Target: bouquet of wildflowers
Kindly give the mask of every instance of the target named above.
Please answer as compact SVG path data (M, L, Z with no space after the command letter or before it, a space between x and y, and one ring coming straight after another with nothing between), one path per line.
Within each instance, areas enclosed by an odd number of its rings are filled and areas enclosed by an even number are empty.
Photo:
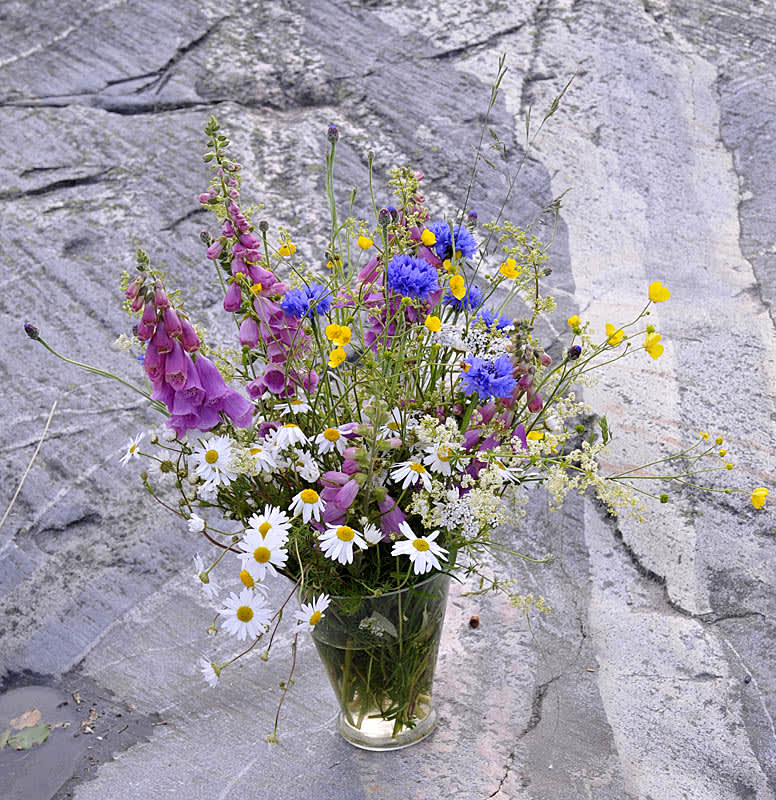
M203 675L214 686L226 666L260 644L265 654L294 594L298 597L297 630L313 631L330 620L326 648L341 634L340 657L328 660L330 674L345 695L350 718L378 713L399 731L412 725L430 689L426 660L439 638L427 632L430 617L441 616L439 595L418 589L413 607L371 614L355 638L339 623L366 598L381 598L441 574L479 576L480 586L509 591L509 584L488 573L487 552L503 548L492 534L501 524L519 522L528 484L544 484L555 508L569 491L593 492L612 513L624 507L638 514L640 496L669 499L643 487L657 477L694 487L699 473L728 468L720 441L703 434L692 447L649 466L682 466L659 475L632 470L608 476L599 472L598 457L611 436L605 417L594 426L574 390L595 366L629 356L660 358L661 336L646 321L651 305L668 300L670 291L656 280L645 290L645 307L633 320L609 324L599 337L577 316L570 317L562 354L553 361L533 332L537 318L554 310L553 300L541 293L541 278L548 273L548 249L533 234L507 221L479 224L476 213L463 209L448 219L425 207L421 173L400 167L391 172L392 201L380 207L372 194L373 218L339 217L332 183L338 129L329 127L325 185L331 219L326 252L314 265L301 263L288 230L271 231L241 199L241 166L227 155L229 143L213 117L206 126L212 180L199 202L215 215L214 233L202 237L223 293L223 309L235 319L234 341L224 350L207 339L143 251L138 252L136 272L123 280L127 311L137 318L131 344L141 349L148 391L140 390L166 418L166 435L132 439L122 461L145 457L171 478L180 496L170 508L213 545L213 558L197 558L196 578L213 602L219 628L246 646L227 664L202 660ZM275 572L290 578L292 588L279 609L270 606L263 584ZM393 641L396 651L388 661L369 645L379 639ZM758 487L750 499L760 509L769 491ZM145 488L159 498L159 486L143 472Z

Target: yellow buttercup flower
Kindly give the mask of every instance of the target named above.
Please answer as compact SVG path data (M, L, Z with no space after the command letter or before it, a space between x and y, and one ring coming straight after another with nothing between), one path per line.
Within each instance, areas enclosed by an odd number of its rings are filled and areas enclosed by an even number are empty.
M513 258L509 258L501 264L499 271L505 278L513 279L518 276L517 262Z
M653 359L659 358L664 353L664 346L660 343L661 335L656 333L652 333L645 336L644 344L644 348Z
M439 317L433 315L429 315L425 320L424 324L427 329L432 332L436 332L440 331L441 327L441 321Z
M762 487L760 487L753 490L750 499L753 506L757 509L761 509L765 506L766 499L769 494L769 489Z
M543 439L545 435L543 431L531 430L526 435L526 439L533 441L539 441Z
M325 333L328 339L340 346L345 346L350 342L351 336L351 329L346 325L341 326L333 323L326 326Z
M727 451L727 449L723 448L719 450L719 455L720 457L724 457L726 455Z
M568 325L572 328L579 327L581 323L580 319L578 315L574 315L569 317L567 321Z
M649 286L649 299L655 303L667 301L670 297L670 291L658 281L654 281Z
M282 257L290 257L296 250L296 246L292 242L288 241L281 245L278 251Z
M621 342L625 334L622 329L615 330L614 324L606 323L605 327L609 345L616 346Z
M427 229L422 232L421 237L421 241L425 246L430 247L436 243L436 238L434 233Z
M460 275L455 275L450 278L449 285L450 290L454 297L459 300L462 300L466 293L464 278Z
M455 272L455 268L450 260L451 259L445 259L443 262L443 268L449 273Z
M330 353L328 361L328 366L332 368L336 368L346 360L346 352L342 346L338 346Z
M358 247L363 250L367 250L372 247L374 241L370 238L362 235L358 237L357 242Z
M701 430L699 432L700 437L705 441L708 442L710 438L710 434L707 431Z

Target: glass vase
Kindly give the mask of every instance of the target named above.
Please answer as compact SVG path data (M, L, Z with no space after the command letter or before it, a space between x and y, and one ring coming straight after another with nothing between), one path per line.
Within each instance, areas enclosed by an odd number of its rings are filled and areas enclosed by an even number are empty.
M386 750L399 749L415 743L429 735L435 726L437 715L432 705L432 683L444 619L449 580L446 574L437 573L411 586L375 597L333 597L323 618L314 628L313 639L328 674L341 709L338 719L338 729L346 740L358 747L370 750Z

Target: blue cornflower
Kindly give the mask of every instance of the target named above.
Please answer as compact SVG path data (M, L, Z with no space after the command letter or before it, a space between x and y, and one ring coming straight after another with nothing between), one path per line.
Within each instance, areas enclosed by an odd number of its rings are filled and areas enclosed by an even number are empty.
M311 315L311 312L324 315L331 309L331 299L328 287L323 284L312 284L308 287L287 290L280 307L289 315L300 319Z
M513 366L509 356L505 354L493 360L470 356L463 363L469 367L462 372L463 392L468 395L476 393L482 401L487 401L490 397L501 398L510 397L517 384L513 374Z
M437 270L430 264L426 260L406 255L398 254L393 257L389 263L387 273L387 285L389 289L405 297L427 301L431 293L439 289L438 276Z
M508 327L513 326L513 320L502 316L497 317L488 309L483 309L477 314L476 319L482 320L482 321L490 331L495 324L497 330L502 331Z
M474 255L477 247L476 241L471 233L464 225L453 225L452 236L450 226L445 221L436 221L425 226L434 234L436 241L433 246L438 257L443 260L453 257L453 235L455 243L455 250L460 251L463 257L470 258Z
M443 304L450 306L457 310L465 309L470 310L479 308L482 302L482 292L478 286L472 284L468 287L465 295L461 300L457 299L448 289L443 298Z

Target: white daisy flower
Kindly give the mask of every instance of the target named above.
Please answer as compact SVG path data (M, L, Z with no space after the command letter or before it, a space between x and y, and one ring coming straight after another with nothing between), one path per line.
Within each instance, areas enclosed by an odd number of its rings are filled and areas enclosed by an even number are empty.
M195 474L204 480L206 485L217 487L233 481L238 475L229 467L232 456L232 444L229 436L215 436L196 446L190 458L190 463L193 464Z
M401 434L403 418L402 410L398 408L393 408L390 413L388 422L381 426L378 432L381 438L395 437ZM405 430L409 430L412 424L412 420L408 418L405 424Z
M367 549L367 543L358 532L346 525L328 528L319 538L320 547L325 556L342 564L349 564L353 562L353 546L357 545L360 549Z
M292 398L286 403L279 404L274 407L275 411L280 413L281 416L291 413L291 414L306 413L312 409L309 403L302 399L298 398Z
M373 523L369 523L364 527L363 534L364 539L371 545L375 545L382 541L383 535L379 527Z
M293 464L294 469L301 478L309 483L313 483L317 481L321 473L320 468L312 456L306 452L299 452Z
M262 514L253 514L248 521L248 527L256 531L264 538L270 535L278 537L285 543L290 532L291 520L281 509L270 505L266 505Z
M232 592L229 598L224 601L224 607L217 612L224 618L222 625L223 629L234 635L241 641L247 638L256 638L269 624L272 617L272 612L263 595L246 588L241 591L239 596Z
M144 436L144 433L140 433L130 440L127 446L125 453L120 460L121 465L126 466L129 461L134 458L139 458L138 447Z
M308 440L304 433L298 425L291 423L286 423L277 429L274 439L274 443L278 449L282 450L288 447L307 444Z
M288 553L284 547L285 539L278 534L268 534L264 536L257 530L251 529L238 544L243 553L239 556L241 560L243 569L249 572L254 581L262 581L267 573L275 574L275 568L283 568L288 558ZM241 577L244 585L247 585L245 580Z
M190 532L198 533L203 531L206 527L206 522L201 517L196 514L191 514L187 522L188 528Z
M208 659L204 657L200 659L200 670L206 682L211 688L215 688L218 685L220 669L217 670L217 666Z
M288 510L295 517L301 515L304 523L309 523L311 518L320 521L322 512L325 508L326 503L314 489L304 489L292 498L292 502Z
M403 521L399 526L406 539L396 542L392 549L391 554L395 556L402 555L408 555L413 566L415 574L422 574L441 567L438 556L447 557L447 550L437 545L434 541L439 534L438 530L427 536L417 537L407 523Z
M453 448L446 444L443 443L430 445L424 448L426 455L422 462L435 472L448 476L452 474L452 470L450 462L454 452Z
M251 445L246 451L247 455L253 460L257 468L263 472L271 472L278 467L276 455L273 448L263 443L258 442Z
M490 462L490 466L498 475L502 481L509 483L520 483L520 477L517 470L514 466L508 466L498 460L494 460Z
M431 479L424 465L419 462L415 461L407 461L396 464L391 471L391 477L395 482L403 481L401 489L405 489L411 485L415 485L420 480L426 490L431 490Z
M348 440L345 436L346 431L341 426L335 428L329 427L315 437L314 442L317 445L319 454L325 454L336 450L341 456L348 445Z
M305 625L308 631L312 632L324 615L324 612L330 603L330 596L321 593L312 603L301 604L301 610L295 613L296 620L299 625Z
M220 587L215 578L206 571L203 561L199 554L195 554L194 559L195 573L194 578L205 595L208 599L213 599L217 597L220 591Z

